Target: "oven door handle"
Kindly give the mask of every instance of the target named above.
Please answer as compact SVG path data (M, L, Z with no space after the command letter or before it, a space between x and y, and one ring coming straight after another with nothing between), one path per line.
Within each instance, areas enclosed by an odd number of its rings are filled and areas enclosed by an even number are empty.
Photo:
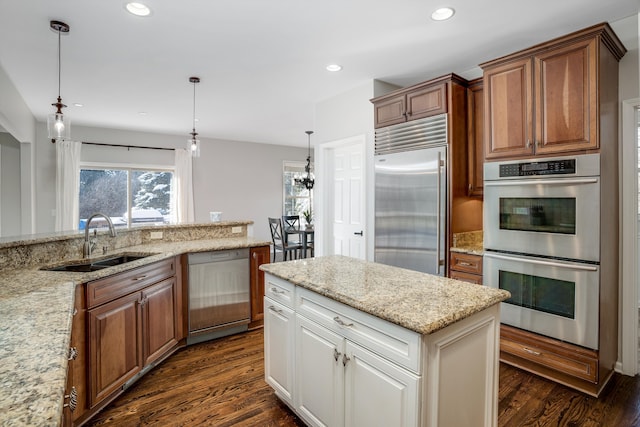
M541 179L519 180L490 181L484 181L484 187L511 186L534 185L563 185L586 184L593 184L598 183L598 178L594 177L592 178L559 179Z
M484 257L499 259L503 260L520 262L540 265L554 267L565 268L575 270L591 271L593 272L598 270L598 267L593 265L566 262L553 260L535 259L498 254L491 252L484 252Z

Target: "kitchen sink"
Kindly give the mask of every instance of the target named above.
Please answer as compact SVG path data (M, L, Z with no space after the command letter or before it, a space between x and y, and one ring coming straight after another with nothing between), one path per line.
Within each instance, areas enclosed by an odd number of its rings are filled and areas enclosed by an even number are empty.
M117 256L100 259L72 261L68 263L50 267L44 267L40 270L53 271L78 272L91 272L114 266L120 265L141 259L155 254L122 254Z

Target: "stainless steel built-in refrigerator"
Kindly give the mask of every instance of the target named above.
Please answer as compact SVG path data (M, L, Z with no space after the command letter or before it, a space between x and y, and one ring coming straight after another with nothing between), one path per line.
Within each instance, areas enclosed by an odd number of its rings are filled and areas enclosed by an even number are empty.
M446 192L447 184L447 127L446 114L391 126L376 130L375 181L375 261L381 263L437 275L445 275L445 244L447 196Z

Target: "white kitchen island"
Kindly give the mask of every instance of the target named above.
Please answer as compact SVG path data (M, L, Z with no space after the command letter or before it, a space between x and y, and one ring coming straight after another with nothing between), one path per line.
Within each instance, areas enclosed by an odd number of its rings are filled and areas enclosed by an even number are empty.
M496 426L499 354L499 302L509 298L509 292L341 256L328 256L260 266L265 272L265 378L282 400L310 426L395 426L438 426Z

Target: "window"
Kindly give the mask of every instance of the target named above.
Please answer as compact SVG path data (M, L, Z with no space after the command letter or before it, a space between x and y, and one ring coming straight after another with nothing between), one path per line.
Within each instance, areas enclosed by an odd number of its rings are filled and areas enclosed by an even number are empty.
M132 227L144 225L157 225L175 222L175 203L172 190L174 174L173 170L154 170L98 167L82 167L80 173L79 206L80 230L84 229L88 218L92 213L100 212L110 217L115 227Z
M313 190L308 190L303 186L295 183L295 178L302 178L305 173L305 162L291 162L285 161L283 167L283 186L284 198L283 215L299 215L303 224L305 223L304 214L305 211L311 211L312 203L312 196Z

